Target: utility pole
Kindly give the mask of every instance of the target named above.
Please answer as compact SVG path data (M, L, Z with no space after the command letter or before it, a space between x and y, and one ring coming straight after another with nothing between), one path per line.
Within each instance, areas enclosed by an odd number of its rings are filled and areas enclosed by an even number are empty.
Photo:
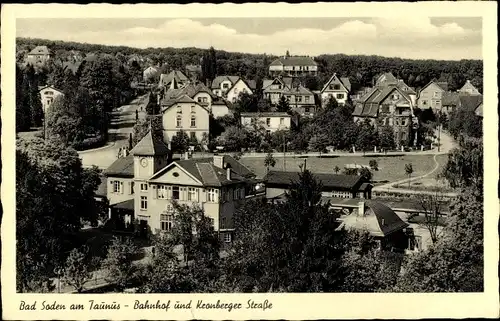
M283 135L283 167L285 172L286 170L286 142L285 144L286 138L285 140L285 135Z
M437 116L438 120L438 152L440 152L440 138L441 128L441 124L440 120L441 116L439 112L438 114L438 118Z

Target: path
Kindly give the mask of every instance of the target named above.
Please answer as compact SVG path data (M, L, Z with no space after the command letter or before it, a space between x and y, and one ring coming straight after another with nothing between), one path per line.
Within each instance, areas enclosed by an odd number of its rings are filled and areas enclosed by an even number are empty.
M145 109L149 95L144 95L138 97L128 104L117 108L112 114L113 118L110 124L109 135L109 142L106 146L90 150L82 151L78 152L82 161L83 166L87 167L90 166L95 165L101 168L106 168L116 160L119 148L128 145L129 134L133 132L133 127L135 124L135 111L139 109L139 118L144 118L146 114ZM142 107L142 112L140 111L140 107Z

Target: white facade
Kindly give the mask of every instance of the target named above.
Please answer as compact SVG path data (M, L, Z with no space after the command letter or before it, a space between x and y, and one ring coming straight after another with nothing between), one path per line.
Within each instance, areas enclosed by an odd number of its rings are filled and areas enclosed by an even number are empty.
M227 93L226 95L228 101L233 102L233 103L237 101L240 94L242 93L246 93L251 94L253 93L250 87L240 78L230 89Z
M165 110L162 115L163 131L163 135L164 141L170 145L172 137L178 132L182 130L190 137L195 136L200 143L202 141L204 134L208 135L209 131L209 111L196 102L178 102Z
M262 113L241 113L241 125L250 127L256 124L262 126L268 133L272 133L281 130L289 130L291 127L291 116L285 113L280 114L276 113L268 113L270 114Z
M226 93L231 88L233 84L232 83L229 79L222 81L219 88L214 88L213 91L214 94L219 97L223 97Z
M57 89L51 86L46 86L39 90L43 109L44 114L45 113L46 113L48 109L52 104L57 97L65 96L64 95L64 93Z

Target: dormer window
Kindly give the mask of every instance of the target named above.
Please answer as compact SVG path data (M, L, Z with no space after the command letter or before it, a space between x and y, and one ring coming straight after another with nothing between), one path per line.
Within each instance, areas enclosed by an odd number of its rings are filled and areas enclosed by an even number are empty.
M229 84L228 83L224 83L222 88L224 89L228 89L229 88Z

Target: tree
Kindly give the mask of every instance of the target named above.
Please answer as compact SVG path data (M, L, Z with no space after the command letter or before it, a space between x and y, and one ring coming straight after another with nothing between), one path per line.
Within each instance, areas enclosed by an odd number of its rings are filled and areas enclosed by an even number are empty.
M95 192L101 181L100 172L96 167L89 169L82 168L81 160L75 151L64 146L50 141L35 138L27 141L21 139L17 141L16 156L16 218L17 250L16 255L17 263L16 270L17 288L19 292L49 291L53 286L49 278L54 266L62 266L65 259L65 251L69 250L74 247L70 241L75 233L80 230L84 223L96 224L100 214L100 210L95 200Z
M136 266L133 262L134 257L138 254L138 249L132 241L131 238L125 237L120 238L114 237L112 242L108 248L106 257L102 263L102 267L106 274L105 277L106 281L112 283L118 291L123 291L133 278L137 270Z
M481 139L469 138L464 138L461 143L461 146L452 150L448 156L448 160L440 176L446 179L452 188L460 188L473 187L481 191L483 187L483 144Z
M43 109L42 105L41 98L38 87L38 80L33 65L28 65L25 71L25 75L27 82L27 91L28 103L30 107L31 111L31 126L38 127L42 125L43 115Z
M239 151L242 147L247 146L246 143L248 135L248 131L244 128L242 128L235 126L229 126L222 134L222 135L217 138L217 144L224 146L225 150L230 151Z
M408 180L408 188L410 188L411 178L411 176L413 172L413 168L412 163L407 163L409 164L405 164L405 172L409 179Z
M277 106L277 111L280 112L290 112L290 106L288 101L285 96L281 96Z
M335 173L338 174L339 173L341 169L336 165L334 169Z
M454 200L450 206L450 213L443 231L443 236L427 249L410 257L404 265L403 273L398 279L396 286L392 291L405 292L484 292L484 261L483 232L484 216L482 191L471 189L467 189Z
M269 172L269 167L274 167L276 164L276 160L274 158L272 153L270 151L266 156L266 157L264 161L264 165L266 168L266 172Z
M261 200L255 200L247 203L237 210L234 217L236 238L233 245L228 251L223 270L225 274L222 278L227 287L224 291L253 292L330 292L339 289L342 282L339 273L341 263L340 259L344 251L342 236L344 231L336 231L339 224L337 216L329 211L329 205L321 203L321 185L308 170L303 170L286 195L287 201L283 204L269 204Z
M328 139L327 135L323 133L319 133L319 134L312 136L309 141L308 149L312 151L325 152L328 145Z
M393 129L391 127L385 126L387 127L382 127L379 131L379 137L380 147L387 151L388 150L394 149L396 146L396 142L395 142Z
M325 109L329 111L333 111L334 110L338 107L338 103L336 99L332 96L327 101L325 105Z
M31 108L28 101L28 92L29 86L26 78L23 71L16 65L16 122L16 132L29 130L31 125Z
M369 182L370 181L371 181L373 175L371 171L368 168L364 167L359 171L359 175L365 180Z
M88 251L88 247L83 249L73 249L70 253L65 263L64 270L63 279L66 284L73 286L78 293L80 293L83 291L85 283L91 279L92 275L89 269L89 263L87 257Z
M146 111L148 115L155 115L159 114L160 110L160 106L158 105L156 97L153 92L150 92L148 103L146 107Z
M356 139L356 147L361 150L364 151L372 149L373 147L377 145L378 135L377 131L371 123L367 120L368 121L363 122L358 125L360 127L358 131L358 135Z
M73 146L73 144L80 143L84 140L85 134L82 128L82 118L70 110L70 106L67 98L61 96L56 98L47 111L46 129L48 138L53 140L66 146Z
M184 153L188 150L190 141L189 137L186 132L185 132L181 130L174 135L171 140L171 148L173 152Z
M369 161L369 165L372 170L377 171L378 171L378 162L375 160L373 159Z
M155 239L155 256L151 265L149 278L145 287L148 292L159 293L164 293L168 290L178 292L212 292L219 278L220 272L219 256L220 244L219 238L214 229L213 220L205 214L199 206L191 206L174 202L172 214L174 218L172 229L165 236ZM179 254L183 255L179 261Z
M444 217L442 211L445 201L444 197L441 193L437 192L434 194L425 194L415 195L422 210L421 214L424 214L424 221L420 225L427 229L430 235L432 242L435 243L437 242L440 232L440 228Z

